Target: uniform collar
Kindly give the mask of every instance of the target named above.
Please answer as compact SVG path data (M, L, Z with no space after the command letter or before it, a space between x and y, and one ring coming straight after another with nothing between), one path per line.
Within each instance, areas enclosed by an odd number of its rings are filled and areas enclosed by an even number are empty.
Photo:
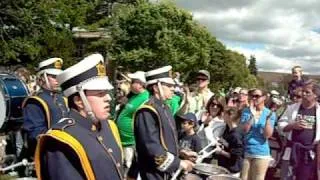
M92 130L93 125L94 126L93 122L89 119L82 116L80 113L73 109L70 110L70 115L76 122L76 123L80 124L80 126L84 127L86 129Z

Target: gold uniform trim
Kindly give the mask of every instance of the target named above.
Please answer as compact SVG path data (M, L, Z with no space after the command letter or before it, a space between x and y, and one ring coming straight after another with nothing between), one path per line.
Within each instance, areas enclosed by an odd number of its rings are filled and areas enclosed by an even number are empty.
M159 123L160 137L160 142L163 147L167 152L168 150L167 145L165 143L163 135L162 127L162 123L160 119L161 119L159 114L158 113L155 108L149 105L143 104L145 105L140 106L142 107L140 108L135 112L133 117L134 117L132 122L133 122L132 126L134 131L134 123L136 115L137 112L141 109L149 109L153 112L155 113L158 118Z
M28 101L28 100L33 99L37 101L41 104L45 111L45 114L47 122L47 128L50 129L51 125L51 117L49 108L47 104L44 100L37 96L31 96L29 97L28 97L24 100L22 104L22 108L24 108L26 105Z
M71 147L75 152L77 154L82 166L84 172L86 176L86 179L91 180L95 180L95 176L86 152L83 147L79 142L79 141L67 133L63 131L57 130L49 130L46 134L40 135L36 149L35 156L35 163L37 178L41 180L41 163L40 159L41 153L41 148L46 138L50 137Z
M67 98L63 96L63 99L67 108L68 108L68 98Z
M121 158L123 161L123 151L121 141L120 136L117 125L115 123L113 120L108 120L112 133L117 143L117 144L119 147L121 151Z

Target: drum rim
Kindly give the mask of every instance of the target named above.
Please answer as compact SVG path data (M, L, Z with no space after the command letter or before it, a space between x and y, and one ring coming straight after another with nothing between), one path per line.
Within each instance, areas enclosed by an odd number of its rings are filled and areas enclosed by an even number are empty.
M230 174L230 171L227 169L221 166L220 166L213 164L201 163L197 163L194 167L194 171L205 174L206 175L218 175L216 174L212 174L212 173L210 170L211 174L209 173L207 172L209 171L205 171L202 169L199 170L197 167L205 167L205 166L210 168L211 167L215 168L219 170L224 171L222 174ZM222 173L217 173L220 174Z
M0 92L0 111L4 110L0 115L0 128L2 127L7 118L6 112L7 106L6 101L7 103L7 101L3 92L2 88L0 88L1 89Z

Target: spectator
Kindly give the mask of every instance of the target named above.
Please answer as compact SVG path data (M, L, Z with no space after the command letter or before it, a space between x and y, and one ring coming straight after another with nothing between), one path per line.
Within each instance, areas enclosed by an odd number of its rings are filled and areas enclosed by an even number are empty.
M197 91L191 95L189 102L189 108L188 112L190 112L195 113L198 120L201 118L201 115L203 111L204 111L208 101L214 94L209 88L208 86L210 82L210 73L206 70L199 70L197 74L197 79L196 77L198 87Z
M295 103L301 103L303 95L302 91L302 87L299 87L297 88L293 91L292 103L294 104Z
M251 180L264 180L266 172L268 168L269 163L271 159L270 148L268 142L268 140L272 135L276 118L276 114L269 109L265 107L266 93L265 91L258 89L251 90L252 107L244 109L242 113L241 120L241 124L243 127L245 133L245 158L241 176L243 180L253 179Z
M187 114L177 117L181 119L181 121L182 133L179 138L179 145L182 151L191 151L198 152L200 151L202 147L201 145L201 141L197 134L195 132L195 128L197 124L197 120L195 115L192 113L187 113Z
M203 142L204 143L201 144L206 145L214 140L214 137L219 137L221 136L223 131L221 129L217 130L215 129L218 127L225 126L225 123L223 119L223 114L225 102L222 100L225 98L219 98L214 96L210 98L206 107L206 112L202 114L201 123L202 121L202 123L198 132Z
M287 142L285 151L283 156L284 164L289 163L293 168L293 174L297 180L307 179L316 179L317 165L316 157L318 156L316 149L316 145L320 138L320 107L317 101L318 97L320 94L320 87L316 85L314 81L308 79L303 86L303 94L302 101L289 106L279 121L279 126L282 131L287 133ZM287 173L283 177L287 178ZM286 169L283 167L283 172Z
M241 88L242 87L236 87L235 89L231 90L231 91L228 97L227 102L227 106L230 107L238 107L239 103L239 95Z
M230 171L234 176L239 177L240 177L240 172L242 168L243 164L244 154L244 134L242 130L238 126L240 120L241 112L241 111L236 108L232 107L234 108L228 108L228 109L224 111L224 119L227 125L225 130L220 141L222 142L223 147L224 148L216 152L217 157L218 161L218 165L224 167Z
M288 88L288 94L291 100L292 100L293 94L294 94L294 90L299 87L302 87L304 83L305 79L302 76L302 70L301 66L294 66L292 69L292 79L289 83Z
M249 107L248 96L248 89L244 88L241 88L238 95L238 108L239 110L243 110L244 108Z

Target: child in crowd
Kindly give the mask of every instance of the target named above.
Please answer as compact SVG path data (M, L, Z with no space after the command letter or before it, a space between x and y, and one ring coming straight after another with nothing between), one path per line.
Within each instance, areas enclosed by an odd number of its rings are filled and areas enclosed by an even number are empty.
M181 119L181 124L182 132L179 138L179 145L182 152L189 151L198 152L200 151L202 147L200 138L198 136L195 131L195 127L197 122L197 119L194 113L188 113L186 114L178 117Z
M242 130L238 125L240 120L241 112L235 107L231 107L224 111L224 119L227 125L222 137L219 141L220 141L222 145L222 149L220 149L215 153L218 160L218 165L223 167L229 170L234 176L239 177L240 177L240 172L242 168L243 164L244 154L244 134Z

